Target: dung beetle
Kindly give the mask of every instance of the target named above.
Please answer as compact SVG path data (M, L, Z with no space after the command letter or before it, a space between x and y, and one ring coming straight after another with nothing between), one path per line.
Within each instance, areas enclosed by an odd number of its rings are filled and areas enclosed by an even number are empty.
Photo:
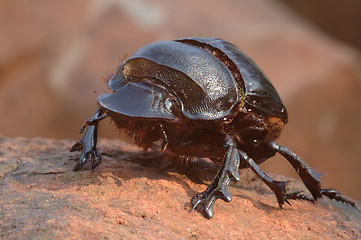
M295 154L288 149L275 143L288 119L287 112L277 92L269 80L255 62L236 46L222 39L214 38L186 38L173 41L162 41L151 43L141 48L121 64L118 70L110 79L108 84L113 93L99 95L97 99L99 107L83 128L84 135L69 151L83 151L73 170L79 170L90 158L92 170L100 164L101 157L97 150L97 130L99 121L109 116L118 128L124 130L133 137L138 145L146 149L158 146L159 150L183 159L192 158L208 158L221 165L214 179L205 191L193 197L191 201L193 208L201 209L207 218L212 218L215 201L220 198L228 203L232 198L228 188L230 181L240 181L238 168L250 168L275 193L280 209L286 201L299 199L313 202L323 196L355 206L355 203L343 196L335 190L321 188L320 179L321 174L311 169ZM290 193L286 191L286 181L276 181L263 172L258 165L277 153L285 157L297 172L312 196L308 196L301 191Z

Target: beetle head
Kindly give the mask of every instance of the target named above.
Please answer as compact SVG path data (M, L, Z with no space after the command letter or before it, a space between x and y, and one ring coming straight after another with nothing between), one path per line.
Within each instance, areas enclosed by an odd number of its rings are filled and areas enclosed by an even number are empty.
M173 94L172 94L163 87L150 81L144 80L140 82L129 82L115 92L110 94L103 94L99 95L97 100L100 106L104 108L105 110L113 119L121 117L136 118L142 121L142 119L152 119L159 120L166 119L170 120L176 118L175 114L179 108L177 101ZM109 81L113 83L117 80L116 75Z

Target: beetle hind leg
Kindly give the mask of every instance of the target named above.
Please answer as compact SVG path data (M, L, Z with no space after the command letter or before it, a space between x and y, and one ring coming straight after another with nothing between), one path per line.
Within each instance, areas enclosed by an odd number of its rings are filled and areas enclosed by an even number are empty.
M343 196L342 195L341 193L336 190L332 189L321 189L321 191L320 191L322 195L327 197L331 199L331 200L335 199L334 200L348 204L354 207L356 207L355 203L349 199Z
M222 163L221 167L216 176L212 182L203 193L198 194L191 199L191 202L193 206L192 211L201 203L202 203L205 216L209 219L213 217L213 208L216 201L219 198L227 202L231 201L232 197L229 191L228 186L231 180L238 182L240 179L238 169L240 161L239 155L236 148L233 142L229 146Z
M303 162L301 158L287 148L280 146L273 142L271 146L275 151L279 153L289 161L289 162L297 172L301 178L303 182L312 195L314 200L312 201L310 197L307 197L303 194L298 197L289 199L298 199L307 200L313 202L317 200L317 198L324 196L334 200L348 204L355 207L355 203L343 196L337 191L332 189L322 189L320 181L321 174L311 169L307 164Z
M97 150L96 146L97 142L97 136L98 124L100 120L104 119L108 115L103 115L103 109L99 107L94 114L86 123L80 130L83 134L82 138L73 145L70 149L71 152L76 151L81 151L81 155L73 169L75 171L80 170L85 164L90 157L91 160L91 168L93 169L97 167L101 162L101 157Z

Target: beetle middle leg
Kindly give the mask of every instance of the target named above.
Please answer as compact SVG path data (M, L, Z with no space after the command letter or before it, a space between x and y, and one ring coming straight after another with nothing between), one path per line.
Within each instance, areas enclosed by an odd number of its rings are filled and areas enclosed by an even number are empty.
M300 176L303 182L312 195L314 199L309 198L307 199L303 193L300 197L296 197L292 199L302 199L314 202L318 198L325 196L331 199L334 199L338 201L346 203L355 207L355 203L343 196L337 191L332 189L322 189L320 181L321 174L311 169L307 164L303 162L301 158L287 148L280 146L273 142L270 146L277 152L287 159Z
M240 178L238 170L240 161L239 154L234 142L231 139L229 142L228 148L226 152L220 169L212 182L205 191L195 196L190 200L193 206L192 210L196 208L199 203L203 202L203 208L205 216L209 219L213 217L213 207L217 199L219 198L227 202L231 201L232 197L229 191L228 186L231 180L238 182Z
M101 162L101 157L96 148L97 140L98 122L107 117L106 113L103 116L104 110L100 106L93 115L80 130L83 135L81 139L73 145L70 149L71 152L76 151L82 151L81 155L77 163L73 169L75 171L80 170L88 160L90 156L91 159L91 168L93 169L98 166Z
M289 194L286 191L286 182L284 181L277 181L273 179L263 172L259 167L254 161L252 158L248 157L248 155L244 152L239 150L239 154L242 160L246 162L254 173L259 176L264 183L273 191L276 196L279 206L282 210L282 206L286 201L289 205L290 203L286 200L289 199L293 199L297 193Z

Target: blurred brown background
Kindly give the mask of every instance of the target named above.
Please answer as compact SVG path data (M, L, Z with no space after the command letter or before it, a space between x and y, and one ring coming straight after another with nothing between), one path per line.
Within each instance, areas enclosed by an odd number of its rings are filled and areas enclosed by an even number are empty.
M0 4L0 109L1 115L0 135L11 137L71 138L75 140L79 138L78 129L96 108L96 95L108 89L103 79L116 69L125 54L131 54L140 47L153 41L193 36L208 37L221 37L237 45L253 58L273 82L288 109L289 121L279 142L295 151L317 171L327 173L323 178L323 187L334 187L361 201L361 128L361 63L360 59L361 27L361 2L356 0L335 1L249 0L202 0L198 1L124 0L33 1L19 0L2 0ZM277 174L281 173L296 178L296 174L286 160L277 157L261 165L265 171ZM114 128L107 119L101 127L101 137L112 138L118 137Z

